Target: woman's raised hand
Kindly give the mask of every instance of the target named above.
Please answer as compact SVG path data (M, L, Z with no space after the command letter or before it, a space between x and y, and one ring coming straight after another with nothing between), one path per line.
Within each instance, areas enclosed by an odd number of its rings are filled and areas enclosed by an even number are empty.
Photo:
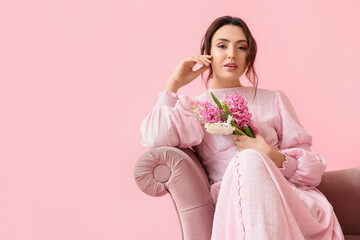
M206 70L210 68L211 61L212 57L211 55L198 55L187 58L184 58L176 68L175 70L170 77L167 83L166 90L168 90L176 93L178 89L186 85L195 79L202 73ZM203 66L197 70L193 72L192 68L198 63L203 65Z

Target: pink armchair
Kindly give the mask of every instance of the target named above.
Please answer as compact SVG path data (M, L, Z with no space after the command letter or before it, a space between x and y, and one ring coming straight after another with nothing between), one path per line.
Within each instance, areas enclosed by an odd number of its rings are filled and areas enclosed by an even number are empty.
M141 190L145 193L151 196L158 197L169 193L172 198L179 217L184 240L209 240L211 236L212 225L215 207L214 206L209 192L210 186L208 176L201 162L192 149L181 149L173 147L159 147L151 149L140 157L135 166L134 175L136 182ZM356 168L333 171L328 171L323 174L321 184L317 187L327 198L332 205L345 235L345 239L350 240L360 240L360 167Z

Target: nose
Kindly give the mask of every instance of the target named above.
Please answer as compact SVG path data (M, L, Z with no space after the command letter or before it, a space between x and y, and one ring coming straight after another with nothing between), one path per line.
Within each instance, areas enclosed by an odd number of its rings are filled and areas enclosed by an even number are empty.
M235 55L236 55L235 51L236 51L235 47L231 46L233 47L228 47L228 51L227 55L228 53L228 58L232 60L233 59L235 59Z

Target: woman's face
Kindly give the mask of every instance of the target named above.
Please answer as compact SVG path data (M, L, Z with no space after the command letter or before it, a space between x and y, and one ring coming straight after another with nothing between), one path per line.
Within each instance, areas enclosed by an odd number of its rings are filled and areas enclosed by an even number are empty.
M213 72L212 75L214 80L218 83L222 83L225 87L228 86L239 84L239 79L246 69L246 60L248 52L248 44L244 33L241 27L232 25L224 25L215 32L212 38L211 42L211 46L210 53L212 56L212 68ZM235 63L238 67L226 67L226 65L230 63Z

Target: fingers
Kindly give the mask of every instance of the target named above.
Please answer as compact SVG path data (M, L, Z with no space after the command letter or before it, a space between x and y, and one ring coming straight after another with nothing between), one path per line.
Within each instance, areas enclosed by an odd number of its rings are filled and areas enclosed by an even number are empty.
M193 56L192 59L197 62L205 66L209 67L212 61L208 58L212 58L212 56L210 55L199 55L197 56Z
M200 55L200 57L201 57L210 64L212 63L212 55Z
M190 57L182 59L184 65L189 65L193 66L197 64L195 63L198 63L205 66L206 68L210 67L212 56L210 55L198 55Z
M231 135L232 138L234 143L237 145L237 143L247 141L249 141L249 137L246 135Z
M233 139L234 143L237 147L239 150L240 151L244 150L244 147L242 142L238 141L238 138L244 135L231 135L232 139Z
M240 143L238 141L236 144L237 148L238 146L239 151L245 150L244 149Z
M232 138L234 141L239 141L241 137L246 136L244 135L234 135L233 133Z
M207 61L202 58L197 56L193 56L194 61L196 61L196 62L208 67L210 65Z
M235 145L239 147L240 141L238 137L240 136L238 135L232 135L232 138Z

